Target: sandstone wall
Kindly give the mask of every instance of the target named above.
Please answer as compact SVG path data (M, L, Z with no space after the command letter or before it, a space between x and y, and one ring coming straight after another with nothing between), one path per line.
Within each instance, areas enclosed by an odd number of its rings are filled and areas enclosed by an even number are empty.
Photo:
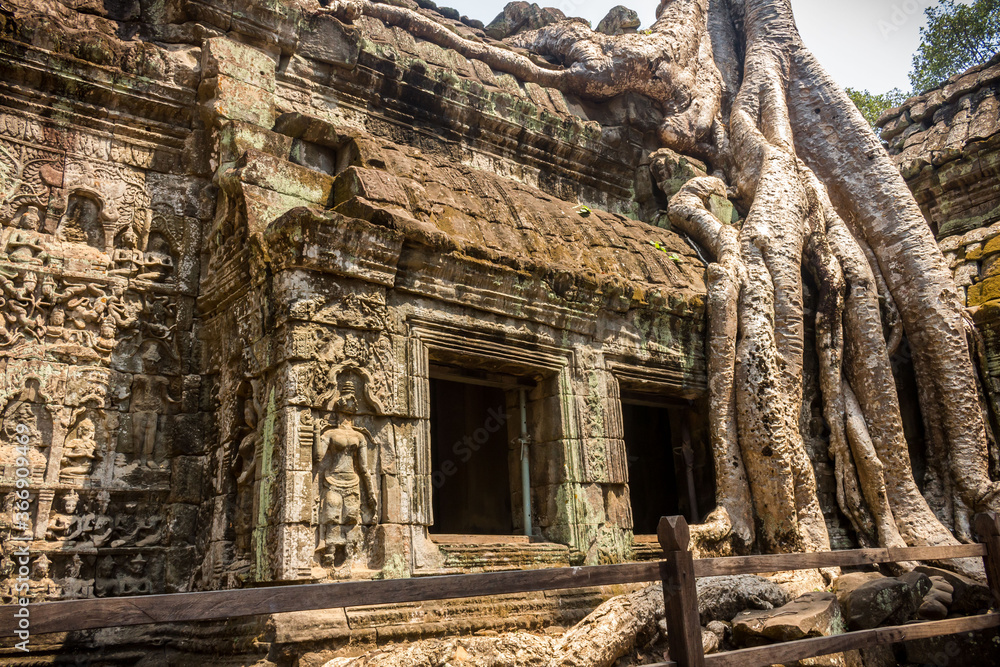
M937 237L942 251L951 264L957 285L964 290L967 306L980 334L984 363L981 375L990 397L986 404L995 432L998 422L997 397L1000 393L1000 55L951 79L939 88L909 100L901 107L887 112L879 121L883 138ZM994 442L991 448L991 474L995 477L1000 471L1000 455Z
M688 410L704 393L703 262L662 220L663 196L654 194L647 156L655 149L659 112L644 98L628 96L595 106L514 78L366 18L345 26L311 2L234 3L221 0L101 3L9 2L0 19L5 70L0 80L0 285L4 291L0 335L4 518L16 507L20 425L26 432L30 479L25 525L3 525L5 544L23 538L33 549L33 598L119 595L351 577L402 576L469 569L622 560L633 553L620 392L655 395ZM516 540L485 550L432 540L429 375L439 365L516 379L529 388L533 522L542 544ZM701 450L696 462L703 514L711 508L711 457ZM511 449L511 495L515 531L521 529L519 464ZM477 39L491 39L472 22L450 21L455 31ZM690 426L694 439L704 438L695 415Z
M596 105L505 75L366 17L345 26L308 0L168 0L160 1L15 0L0 7L0 248L1 498L0 538L31 543L33 599L120 595L351 578L415 576L472 570L604 562L657 555L647 540L634 541L620 398L625 393L666 401L689 418L689 436L664 437L671 449L704 440L704 263L691 244L670 230L648 166L662 117L649 100L631 94ZM458 369L528 391L533 539L434 539L429 377L439 368ZM310 642L327 650L447 632L572 622L596 604L601 590L433 605L347 610L181 628L170 626L47 638L49 656L88 647L124 664L154 644L206 663L218 652L294 659ZM935 184L921 201L934 221L983 215L990 190L968 197L989 172L994 146L979 129L992 81L983 71L983 94L959 84L933 107L900 111L885 135L908 150L938 136L936 111L969 119L957 154L903 170ZM802 418L835 545L853 546L836 509L835 486L818 408ZM702 517L713 503L711 456L697 448L692 476ZM26 525L4 522L16 509L20 446L30 460ZM475 40L492 40L477 22L448 19L407 0L396 0ZM517 450L509 450L513 529L520 530L521 487ZM935 222L942 237L971 232L968 228ZM0 570L9 599L12 561L5 559ZM696 171L678 157L678 182ZM508 411L515 410L517 389L508 391Z
M1000 232L992 227L1000 220L1000 178L997 173L1000 159L1000 59L996 59L954 78L938 89L907 101L903 107L889 112L880 119L882 135L936 234L943 250L952 263L958 285L966 289L968 306L979 306L1000 297L994 285L997 281L992 260L1000 245L989 246L989 242Z

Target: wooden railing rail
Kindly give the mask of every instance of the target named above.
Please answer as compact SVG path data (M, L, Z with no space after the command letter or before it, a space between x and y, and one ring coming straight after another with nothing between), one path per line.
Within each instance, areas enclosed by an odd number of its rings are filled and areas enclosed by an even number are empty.
M984 563L995 606L1000 609L1000 521L995 513L976 515L975 526L982 540L982 544L932 547L869 549L821 553L754 556L693 561L689 548L689 529L683 517L663 517L657 534L665 555L662 566L667 628L672 662L645 667L763 667L880 645L982 630L1000 627L1000 616L997 612L941 621L918 622L901 626L886 627L736 650L705 656L702 649L697 599L692 597L694 580L699 577L722 575L746 574L922 560L937 561L958 558L981 557Z
M662 581L671 661L648 667L759 667L872 646L1000 627L1000 613L874 629L708 655L703 655L695 579L716 576L869 565L907 561L942 561L955 558L982 558L996 605L1000 609L1000 521L995 513L977 515L975 525L983 543L953 546L851 550L822 553L766 555L695 560L689 549L689 528L683 517L663 517L657 535L665 556L658 562L365 581L49 602L28 605L31 635L143 624L218 620L275 613L475 597ZM17 604L0 608L0 637L16 637L21 617L14 617Z

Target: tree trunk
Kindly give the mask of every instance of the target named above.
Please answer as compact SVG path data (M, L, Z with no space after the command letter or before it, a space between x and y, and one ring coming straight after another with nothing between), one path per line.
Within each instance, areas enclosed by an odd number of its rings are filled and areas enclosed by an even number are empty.
M323 667L442 667L463 662L480 667L536 666L541 667L609 667L636 647L655 638L658 631L658 619L664 618L663 589L657 584L631 593L611 598L561 637L554 638L523 633L515 633L494 637L473 637L423 641L376 651L362 657L333 659Z

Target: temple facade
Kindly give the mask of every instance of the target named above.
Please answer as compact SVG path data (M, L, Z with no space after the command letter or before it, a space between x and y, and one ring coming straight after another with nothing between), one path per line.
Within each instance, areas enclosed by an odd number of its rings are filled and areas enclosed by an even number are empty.
M513 77L366 16L346 26L311 0L171 0L155 3L11 0L0 7L0 494L0 602L13 597L15 540L30 544L33 601L615 562L656 557L655 526L660 515L682 514L695 524L715 508L715 470L706 432L705 259L666 217L667 197L706 165L669 151L653 170L662 113L648 98L630 94L596 104ZM994 62L884 117L884 134L951 260L988 346L996 346L1000 277L997 86L1000 65ZM507 618L482 601L272 617L203 627L183 650L241 654L323 640L334 646L438 634L465 618L464 630L576 621L606 596L603 591L506 599ZM839 511L817 387L809 386L801 423L835 548L856 545ZM41 648L57 655L68 646L99 646L125 661L133 645L188 643L189 628L167 628L55 639ZM474 41L493 42L526 25L483 25L426 1L396 0ZM913 451L921 451L920 415L904 414ZM712 211L728 223L741 217L730 201L716 197ZM996 384L1000 363L986 369Z
M714 508L712 459L705 446L704 261L668 224L649 164L660 114L647 100L629 97L596 107L498 72L367 18L349 27L307 3L241 7L211 0L83 13L68 5L18 6L6 21L0 157L2 165L3 471L0 494L14 511L22 452L30 461L27 510L4 534L32 541L40 598L102 596L531 566L616 562L650 553L649 537L665 508L696 521ZM675 155L678 184L704 166ZM474 23L452 20L456 32L490 40ZM719 214L736 215L722 199Z

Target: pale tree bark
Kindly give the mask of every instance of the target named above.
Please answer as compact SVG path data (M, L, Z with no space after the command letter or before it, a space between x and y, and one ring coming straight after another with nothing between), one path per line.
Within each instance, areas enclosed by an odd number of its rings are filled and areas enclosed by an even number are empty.
M691 180L669 203L670 219L709 255L707 313L711 440L717 473L717 507L704 526L692 530L697 543L727 544L723 552L829 550L830 540L799 423L802 410L805 337L803 271L808 270L818 289L815 326L820 385L841 509L865 543L887 546L954 544L969 512L1000 509L1000 484L989 478L987 438L958 290L931 232L903 179L859 112L801 43L788 0L662 0L651 32L612 37L592 32L584 22L570 20L511 37L508 43L560 62L561 68L546 68L507 48L465 39L427 17L400 7L363 0L339 0L328 9L343 20L368 15L523 79L597 101L631 91L652 98L665 113L659 137L664 147L702 159L712 167L713 176ZM939 482L954 510L934 513L914 480L890 359L904 335L912 348L922 412L931 449L947 459L949 474ZM710 211L709 199L729 196L747 213L738 229L717 219ZM982 566L972 561L958 564L966 573L978 574Z
M474 637L423 641L376 651L364 656L349 658L335 658L323 667L442 667L464 663L481 667L507 667L511 665L545 667L612 667L618 659L630 653L635 647L656 638L658 631L658 621L664 614L663 594L661 586L654 585L623 595L616 596L601 605L587 617L560 637L539 636L526 633L515 633L492 637Z

